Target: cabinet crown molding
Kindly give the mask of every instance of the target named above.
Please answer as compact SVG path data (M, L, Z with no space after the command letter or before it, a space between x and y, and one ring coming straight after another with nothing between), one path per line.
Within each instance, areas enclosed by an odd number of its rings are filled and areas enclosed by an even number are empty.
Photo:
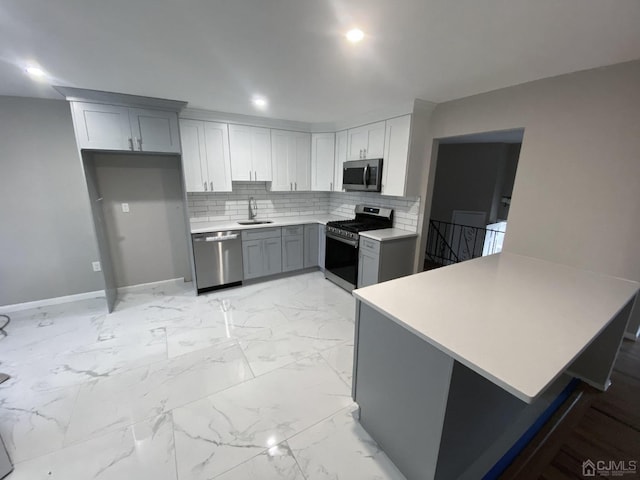
M101 91L62 86L53 86L53 88L61 94L68 102L83 102L125 106L130 107L149 108L180 112L186 107L187 102L174 100L110 92Z

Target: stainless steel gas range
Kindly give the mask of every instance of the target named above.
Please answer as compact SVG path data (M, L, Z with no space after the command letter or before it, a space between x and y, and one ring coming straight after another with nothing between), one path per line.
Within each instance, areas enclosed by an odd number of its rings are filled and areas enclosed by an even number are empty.
M355 219L328 222L326 228L325 277L329 280L348 291L352 291L356 287L357 283L359 256L359 232L363 231L380 229L391 228L393 223L393 210L389 208L361 205L357 205L355 209Z

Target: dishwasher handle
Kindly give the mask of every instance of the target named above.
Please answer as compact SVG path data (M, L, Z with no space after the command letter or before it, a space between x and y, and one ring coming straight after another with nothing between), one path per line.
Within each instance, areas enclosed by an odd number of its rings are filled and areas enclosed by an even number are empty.
M195 237L194 240L196 242L219 242L238 239L239 235L237 234L229 234L231 235L219 236L205 236Z

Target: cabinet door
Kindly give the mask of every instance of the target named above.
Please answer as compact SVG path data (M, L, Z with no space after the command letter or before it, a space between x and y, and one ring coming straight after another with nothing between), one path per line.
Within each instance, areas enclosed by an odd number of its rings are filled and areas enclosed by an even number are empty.
M367 142L365 154L365 158L372 159L383 158L385 142L385 121L367 125Z
M79 149L116 150L133 150L133 141L129 116L129 109L125 107L99 104L72 102L73 117Z
M309 224L304 226L304 268L314 267L319 264L319 224Z
M206 161L210 191L219 192L232 192L231 167L229 148L228 128L227 124L208 122L204 122L204 135L205 143Z
M206 155L205 141L204 136L204 124L200 121L180 119L180 127L182 147L182 163L185 181L186 192L202 192L209 191Z
M347 131L336 132L335 159L333 191L343 191L342 183L343 169L343 164L347 159L348 136Z
M365 286L373 285L378 283L379 265L379 256L376 256L364 253L360 250L359 258L358 288L367 287Z
M272 176L271 191L292 191L295 173L295 163L294 159L296 151L295 139L291 137L291 132L276 130L271 130L271 146Z
M307 133L295 133L295 167L294 190L299 191L307 191L311 190L311 135Z
M265 264L263 256L263 240L254 240L250 241L242 241L243 257L243 265L244 279L250 279L259 277L264 275L264 264Z
M364 158L364 153L368 145L368 138L369 134L367 126L364 126L348 130L348 155L347 153L348 160L356 160Z
M178 118L176 113L167 111L131 108L129 110L131 126L131 130L134 138L134 147L136 151L155 152L180 153L180 144L178 122Z
M286 272L291 271L299 270L303 268L304 264L303 251L304 253L304 235L297 235L293 236L287 236L282 238L282 271Z
M269 239L263 240L263 261L264 275L270 275L280 273L282 272L282 238L275 238L273 239Z
M316 191L333 191L334 181L335 147L335 133L323 133L321 134L313 134L311 138L311 190Z
M318 253L318 264L320 269L324 271L325 267L326 243L326 225L319 225L318 232L318 246L319 244Z
M229 125L229 137L232 181L249 181L253 180L252 149L252 127L237 125Z
M270 130L266 128L262 128L252 127L251 143L252 157L252 163L254 174L253 181L272 181L271 147L271 137Z
M382 190L381 194L393 196L404 196L405 191L410 133L411 115L396 118L386 121L386 128L385 151L383 165Z

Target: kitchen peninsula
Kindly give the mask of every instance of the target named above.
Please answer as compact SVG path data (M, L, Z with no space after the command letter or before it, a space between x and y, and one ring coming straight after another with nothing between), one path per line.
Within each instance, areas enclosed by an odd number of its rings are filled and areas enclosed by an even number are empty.
M609 376L638 292L638 283L528 257L503 252L493 255L356 290L356 346L354 354L353 397L360 407L360 422L409 480L427 479L482 478L552 403L575 376L604 391L609 385Z

